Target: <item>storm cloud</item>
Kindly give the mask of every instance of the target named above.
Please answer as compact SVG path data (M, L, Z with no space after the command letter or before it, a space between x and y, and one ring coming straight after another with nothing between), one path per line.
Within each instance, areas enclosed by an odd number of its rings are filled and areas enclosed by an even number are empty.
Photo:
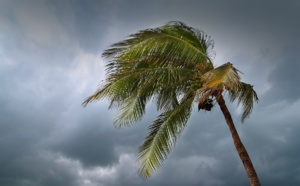
M193 112L185 130L162 167L147 181L138 177L136 163L136 152L147 133L147 127L157 116L154 105L150 103L147 108L145 118L134 126L117 131L113 125L116 110L109 110L107 100L91 104L84 108L80 104L94 91L105 77L105 59L101 59L101 52L112 44L121 40L141 29L157 27L171 21L182 21L191 26L203 30L214 39L216 55L213 62L217 66L230 61L243 73L242 79L254 85L261 101L255 106L251 116L243 125L240 120L240 108L226 100L241 138L247 149L263 185L279 186L283 185L296 186L300 185L299 113L300 103L299 73L300 69L299 53L300 49L300 2L296 0L278 1L239 1L235 0L221 1L198 1L194 0L178 1L105 0L101 1L91 0L84 1L32 0L19 1L13 0L1 0L0 5L0 185L21 186L87 186L156 185L167 186L192 185L216 186L227 185L233 186L248 185L247 176L235 150L230 133L219 109L216 105L211 112Z

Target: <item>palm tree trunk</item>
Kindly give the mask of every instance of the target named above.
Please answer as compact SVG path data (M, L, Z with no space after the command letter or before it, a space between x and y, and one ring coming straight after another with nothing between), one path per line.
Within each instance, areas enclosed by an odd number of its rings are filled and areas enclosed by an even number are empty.
M241 141L233 122L231 115L226 105L222 95L218 95L216 99L224 116L233 138L234 144L241 160L247 173L249 181L251 186L260 186L260 182L255 170L253 166L250 158L244 146Z

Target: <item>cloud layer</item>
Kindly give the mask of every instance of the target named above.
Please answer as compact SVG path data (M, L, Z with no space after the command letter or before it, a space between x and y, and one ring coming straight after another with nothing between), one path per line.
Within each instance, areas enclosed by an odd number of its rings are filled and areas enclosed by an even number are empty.
M157 115L152 104L148 106L145 119L131 128L119 130L114 129L113 122L116 111L107 109L109 103L105 101L92 104L85 108L80 107L83 100L96 89L105 76L105 60L101 58L101 52L110 45L141 29L159 26L173 20L182 21L193 27L202 29L215 40L216 57L213 62L217 65L230 61L245 74L242 78L253 85L258 93L260 101L245 124L240 125L240 109L227 101L238 131L251 157L263 185L284 185L295 186L300 184L300 155L298 135L300 131L299 119L300 99L299 79L300 63L299 58L300 28L298 24L300 3L295 0L280 2L268 1L246 2L232 0L228 1L142 1L134 0L92 1L67 1L31 0L23 1L5 0L0 2L0 175L0 185L21 186L66 186L82 186L161 185L165 186L194 185L216 186L227 185L248 185L247 177L233 145L231 136L220 111L216 106L212 112L194 112L182 136L164 164L151 178L145 181L138 177L136 165L136 151L147 133L147 126Z

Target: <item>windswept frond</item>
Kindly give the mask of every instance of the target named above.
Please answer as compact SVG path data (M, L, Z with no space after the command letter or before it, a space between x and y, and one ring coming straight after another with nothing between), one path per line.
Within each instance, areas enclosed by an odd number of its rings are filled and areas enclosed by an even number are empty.
M139 149L138 153L139 157L138 161L140 166L139 172L142 178L146 178L150 176L162 163L167 156L171 149L174 145L177 139L181 132L184 128L189 117L192 109L192 105L194 98L192 94L189 94L184 97L179 105L173 109L165 112L160 115L153 123L149 128L150 131L144 142Z
M207 71L213 69L213 66L210 58L213 47L213 40L203 32L188 26L181 22L171 22L163 26L152 29L142 30L135 34L130 35L128 39L114 44L108 49L103 52L103 57L109 58L110 60L106 67L107 77L104 85L84 101L83 106L91 102L106 98L111 100L111 106L116 105L120 108L131 108L124 100L137 100L129 97L135 92L135 89L149 89L147 87L153 86L151 90L153 95L157 96L158 109L168 109L172 105L176 104L176 96L187 91L191 81L198 74L203 74ZM174 95L168 101L165 94L169 89Z
M203 88L208 88L227 87L231 89L233 89L240 86L240 77L238 73L239 72L236 68L235 69L231 63L227 63L225 64L220 66L210 71L209 71L203 75L202 80L204 83Z
M258 102L259 100L257 95L253 88L253 86L249 84L242 82L241 81L241 86L240 86L236 89L229 89L228 91L229 93L230 101L234 101L237 100L238 105L241 104L242 104L243 109L243 113L241 118L243 123L247 117L249 117L252 111L254 102Z
M163 109L164 111L169 110L176 107L179 103L178 102L177 95L178 97L179 93L177 93L177 87L173 87L169 86L171 87L167 89L161 89L158 93L156 97L156 102L157 110L161 110Z
M253 90L252 85L247 84L240 81L239 71L233 67L231 63L227 63L205 73L202 77L203 85L197 92L196 100L200 103L204 102L210 95L216 97L220 95L226 89L229 93L231 101L237 100L238 104L242 104L243 107L242 122L250 115L253 107L253 103L259 101L255 91Z
M113 45L103 53L103 56L110 58L114 61L122 61L134 64L135 65L146 62L159 67L166 66L186 66L192 67L200 63L209 64L209 69L213 68L210 56L213 46L213 42L206 34L202 32L187 26L180 22L171 22L164 26L153 29L142 30L137 33L132 35L127 39Z
M84 106L91 102L100 100L104 98L107 98L111 100L111 106L115 101L120 101L127 98L136 88L139 80L136 77L137 74L132 73L128 73L126 74L121 76L117 78L113 78L111 77L107 78L107 82L99 89L92 95L86 99L83 103Z
M120 106L118 115L114 123L117 128L121 128L125 126L129 126L129 125L138 121L144 116L145 112L145 108L148 101L151 97L151 95L148 95L135 91L131 96L121 101L119 101Z
M207 72L201 76L201 80L200 80L203 85L196 91L196 96L195 100L200 104L204 103L209 97L216 97L220 96L223 92L224 88L229 88L233 90L234 90L241 86L240 83L240 77L238 73L238 70L233 67L231 63L227 63L225 64L220 66L214 69Z
M179 85L182 84L184 85L189 77L190 70L179 68L166 67L166 68L157 68L140 69L133 73L137 73L138 75L131 83L129 86L131 85L135 86L124 91L131 92L126 96L128 97L116 100L119 108L119 113L115 122L117 125L117 127L123 127L136 122L141 119L145 112L145 108L146 104L152 96L162 98L163 92L174 90L174 99L170 99L170 97L165 97L165 101L160 99L160 103L165 102L166 107L166 103L170 101L174 104L176 104L176 100L174 100L177 95L182 92ZM122 92L121 88L118 89ZM169 96L171 95L169 91ZM176 83L176 86L173 85Z
M86 107L87 105L88 104L95 101L101 100L101 99L106 96L102 96L107 94L107 90L110 85L111 84L107 84L101 88L99 88L99 89L95 91L96 92L87 98L85 100L82 104L82 106Z
M140 120L143 116L145 112L145 106L151 97L157 97L158 108L170 108L170 103L175 107L177 100L175 98L185 90L186 83L193 75L193 71L185 68L167 67L161 68L145 68L137 69L131 72L120 74L113 74L108 79L109 82L103 86L103 88L98 90L83 103L85 105L92 101L96 101L103 98L109 98L111 102L109 107L115 106L119 109L119 113L115 121L116 127L123 127ZM172 90L174 95L170 97Z

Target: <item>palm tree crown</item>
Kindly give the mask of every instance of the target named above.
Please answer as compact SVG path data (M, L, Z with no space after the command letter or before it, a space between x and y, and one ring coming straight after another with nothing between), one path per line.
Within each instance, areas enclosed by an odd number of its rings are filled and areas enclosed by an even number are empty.
M115 121L116 127L123 127L128 126L140 120L145 113L145 108L148 101L154 100L158 110L161 114L157 118L149 127L149 133L144 142L140 147L138 151L139 172L141 176L145 178L150 176L162 163L174 145L180 134L186 125L193 108L195 101L198 105L198 109L210 110L213 105L212 102L221 97L224 91L228 92L230 100L242 105L243 110L242 121L249 116L252 110L254 101L258 101L257 96L251 85L240 81L239 72L230 62L215 68L212 62L213 48L213 42L210 37L200 30L189 27L181 22L171 22L158 28L142 30L135 34L131 35L123 41L114 44L108 49L104 51L103 56L111 61L107 64L107 75L106 80L102 86L92 95L85 100L83 104L85 106L91 102L100 100L105 98L110 100L110 104L109 108L115 107L120 111Z

